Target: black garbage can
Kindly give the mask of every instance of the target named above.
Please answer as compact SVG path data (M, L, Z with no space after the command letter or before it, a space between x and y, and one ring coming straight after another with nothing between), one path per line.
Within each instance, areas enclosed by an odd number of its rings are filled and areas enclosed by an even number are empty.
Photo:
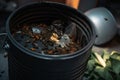
M63 4L51 2L39 2L37 3L32 3L21 7L12 13L9 17L6 24L6 29L8 37L7 43L9 44L8 54L9 70L9 79L12 80L81 80L85 71L88 59L90 55L91 51L95 38L95 32L92 24L90 21L83 13L76 10ZM83 36L83 39L81 40L82 48L79 50L71 54L55 55L45 55L34 52L27 49L17 42L13 36L11 30L14 29L12 28L17 29L17 26L26 23L32 23L43 22L48 23L56 19L60 19L62 18L64 20L70 20L70 21L75 23L78 25L77 29L80 30ZM81 34L77 34L78 36Z

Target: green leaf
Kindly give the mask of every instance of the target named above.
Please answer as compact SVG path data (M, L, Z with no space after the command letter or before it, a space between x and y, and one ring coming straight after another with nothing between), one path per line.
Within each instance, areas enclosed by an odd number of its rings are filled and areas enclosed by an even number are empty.
M87 72L87 76L88 80L114 80L112 79L116 80L120 80L120 54L118 52L114 51L111 53L111 54L106 51L105 50L102 56L99 54L95 52L92 52L91 56L88 62L88 68L87 66L88 70L85 72Z
M104 67L106 66L106 64L104 60L102 59L101 55L95 52L94 54L97 59L99 64Z
M98 66L95 68L95 72L101 77L106 80L113 80L113 79L107 68L103 68L103 67Z
M115 53L110 56L113 60L114 59L120 61L120 54L119 53Z
M88 63L87 67L89 71L90 70L91 72L91 69L92 71L95 65L95 60L89 60Z
M110 68L111 66L111 61L109 60L107 60L106 63L107 66L106 67Z
M114 73L119 74L120 72L120 61L117 60L113 58L110 58L111 62L111 66Z
M96 61L94 62L98 64L101 65L98 60L95 54L95 52L92 52L90 60L91 59ZM99 56L99 53L97 53L98 54ZM101 56L102 55L100 55L100 56Z
M99 66L96 66L95 71L95 72L99 74L99 76L103 77L104 76L103 72L104 74L104 68Z
M102 57L105 62L106 62L106 59L107 61L110 57L110 53L108 53L108 52L104 50Z
M90 59L95 59L96 58L94 54L94 52L92 52Z
M93 80L99 80L99 76L95 74L93 75L95 79Z
M91 72L89 76L88 75L88 80L94 79L94 72Z

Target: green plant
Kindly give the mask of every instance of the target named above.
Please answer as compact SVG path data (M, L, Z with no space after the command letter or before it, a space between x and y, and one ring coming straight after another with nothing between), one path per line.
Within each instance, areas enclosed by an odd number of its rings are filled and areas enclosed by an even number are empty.
M99 53L93 52L92 53L90 58L88 62L87 69L84 76L85 76L85 79L90 80L120 80L120 53L119 53L115 51L114 51L110 53L106 51L105 51L100 55Z

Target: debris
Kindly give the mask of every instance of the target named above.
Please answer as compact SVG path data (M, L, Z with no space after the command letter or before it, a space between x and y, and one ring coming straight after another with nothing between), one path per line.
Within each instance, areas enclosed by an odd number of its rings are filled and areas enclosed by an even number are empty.
M68 25L68 26L67 29L65 29L64 30L68 30L67 31L67 33L64 31L63 30L63 28L65 28L64 23L60 20L55 20L57 21L53 21L50 25L42 23L38 24L28 24L20 26L21 29L17 29L20 31L18 31L14 29L12 34L15 34L13 35L15 39L21 43L21 42L19 41L23 41L22 43L25 43L21 45L25 46L23 47L30 49L32 51L33 51L43 54L56 55L67 54L72 53L80 49L81 47L80 42L77 42L79 41L74 39L76 38L72 38L76 36L75 35L71 37L68 32L70 32L70 34L71 34L75 32L76 35L75 29L75 25L73 25L74 27L74 31L68 31L69 30L73 30L71 29L73 28L69 29L68 28L69 27L73 27ZM24 37L19 37L22 35ZM40 43L37 43L38 42Z

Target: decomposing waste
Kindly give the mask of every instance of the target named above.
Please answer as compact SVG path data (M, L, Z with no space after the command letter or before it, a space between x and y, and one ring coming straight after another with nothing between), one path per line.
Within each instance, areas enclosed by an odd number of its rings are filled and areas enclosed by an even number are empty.
M66 26L65 27L65 23L60 20L56 20L51 23L52 24L38 23L24 24L17 26L17 29L12 29L12 34L13 36L16 40L18 42L26 48L33 51L43 54L56 55L67 54L76 52L76 51L81 49L81 42L80 42L82 39L82 35L80 31L78 31L77 26L76 24L71 22L72 23L70 23Z

